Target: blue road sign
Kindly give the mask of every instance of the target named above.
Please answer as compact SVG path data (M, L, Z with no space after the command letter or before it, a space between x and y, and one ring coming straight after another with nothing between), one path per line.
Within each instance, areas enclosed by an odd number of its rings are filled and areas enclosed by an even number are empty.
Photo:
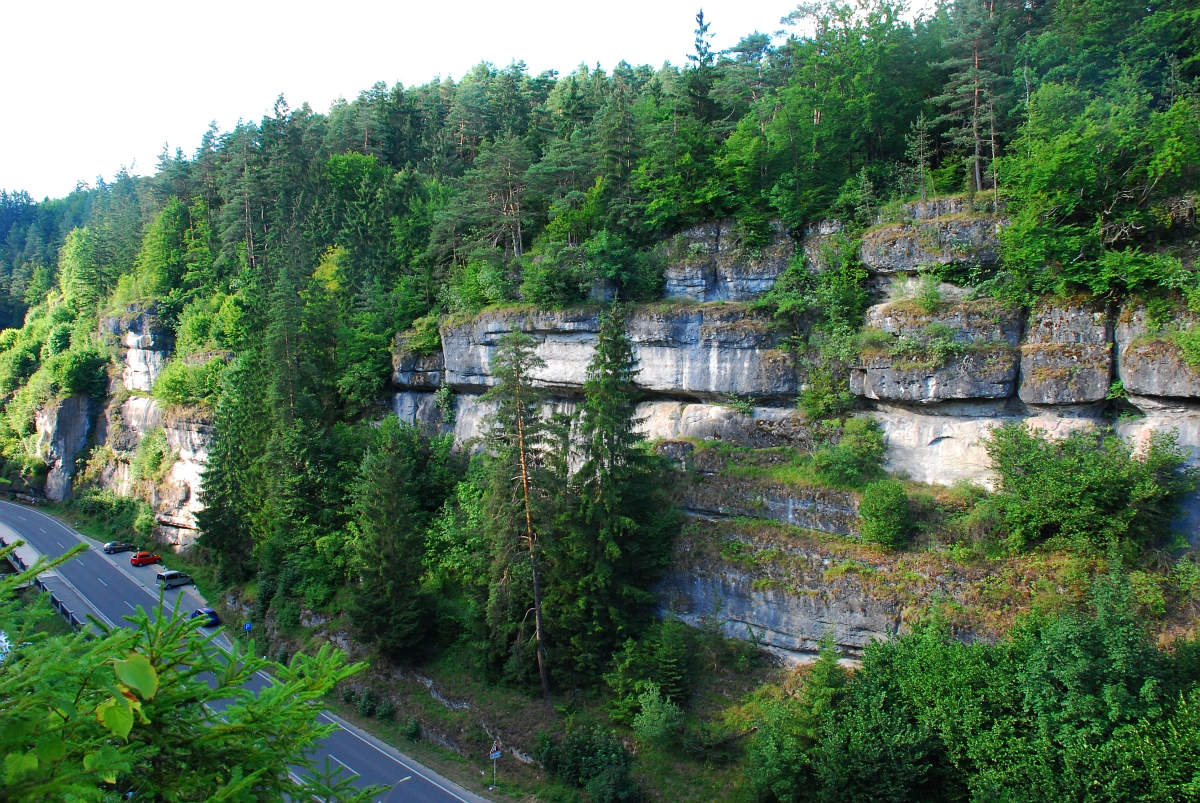
M252 629L252 625L250 622L246 622L243 627L244 631L249 633Z
M495 760L499 759L502 755L502 751L493 751L489 756L490 760Z

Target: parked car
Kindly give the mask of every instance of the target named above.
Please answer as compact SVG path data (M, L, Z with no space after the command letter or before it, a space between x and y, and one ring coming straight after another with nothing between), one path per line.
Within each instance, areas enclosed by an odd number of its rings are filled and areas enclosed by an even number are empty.
M174 570L167 570L156 575L157 584L164 589L168 589L189 584L194 585L194 580L190 575Z
M150 565L161 562L161 556L145 551L138 551L130 559L131 565L136 566L143 566Z
M205 620L200 624L205 627L213 627L219 625L221 621L218 615L212 607L203 607L194 611L191 615L191 619L195 619L204 618Z
M126 542L112 541L104 544L102 550L107 554L112 554L129 551L133 551L137 550L136 545Z

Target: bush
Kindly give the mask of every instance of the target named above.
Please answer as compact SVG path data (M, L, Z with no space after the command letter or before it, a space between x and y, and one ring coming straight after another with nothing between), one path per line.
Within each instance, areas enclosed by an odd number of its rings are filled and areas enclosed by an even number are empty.
M1077 432L1062 440L1051 439L1016 422L993 430L987 449L1000 482L995 502L1003 518L1010 547L1018 550L1053 537L1082 550L1106 549L1118 543L1131 550L1174 543L1168 536L1183 497L1197 488L1198 471L1185 467L1186 458L1173 435L1156 435L1137 457L1117 436Z
M799 397L798 404L808 418L814 420L824 420L834 418L851 409L855 402L855 397L849 390L847 380L835 378L833 374L826 366L816 366L809 372L805 386Z
M437 315L430 315L415 319L412 326L403 336L404 345L415 354L428 355L437 352L441 347L441 341Z
M552 776L571 785L585 790L593 803L616 803L620 801L636 801L640 799L639 790L629 774L632 758L614 735L597 728L579 728L570 733L561 744L555 744L546 733L538 733L536 750L538 759Z
M886 479L871 483L864 488L859 506L860 534L864 541L885 546L893 549L902 547L908 543L912 527L912 520L904 485L896 480Z
M841 437L835 445L825 447L814 455L814 465L826 479L836 485L857 486L882 474L882 463L886 445L881 431L876 421L869 417L848 418L842 427Z
M648 683L647 689L638 696L639 713L633 718L633 730L638 740L645 745L664 746L672 742L682 727L684 719L683 711L675 702L663 697L656 684Z
M385 696L378 704L375 710L375 715L377 719L387 722L392 720L395 715L395 705L390 697Z
M376 694L372 689L367 688L357 695L356 708L359 714L364 717L372 717L377 713L379 702Z
M178 358L168 363L155 381L152 391L153 395L168 405L175 406L186 406L197 405L214 406L220 393L220 379L226 367L225 361L217 357L201 363L191 363Z
M144 480L154 484L161 480L176 458L167 441L165 432L160 426L146 434L139 443L130 465L130 479L135 482Z

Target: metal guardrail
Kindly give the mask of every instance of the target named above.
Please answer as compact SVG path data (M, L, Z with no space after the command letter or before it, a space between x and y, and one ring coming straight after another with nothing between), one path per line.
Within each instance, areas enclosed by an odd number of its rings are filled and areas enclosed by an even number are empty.
M73 612L67 606L46 584L40 576L33 578L33 584L38 590L48 594L52 605L68 622L76 630L81 629L86 623ZM29 568L23 559L15 552L10 553L9 558L20 571L24 572ZM9 546L5 539L0 535L0 549Z

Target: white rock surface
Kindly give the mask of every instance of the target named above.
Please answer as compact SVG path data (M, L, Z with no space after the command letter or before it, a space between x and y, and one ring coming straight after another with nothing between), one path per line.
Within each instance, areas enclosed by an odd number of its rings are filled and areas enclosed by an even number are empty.
M167 360L167 352L153 350L130 348L125 352L124 359L125 364L122 373L122 381L129 390L146 393L150 392L156 379L160 375Z

